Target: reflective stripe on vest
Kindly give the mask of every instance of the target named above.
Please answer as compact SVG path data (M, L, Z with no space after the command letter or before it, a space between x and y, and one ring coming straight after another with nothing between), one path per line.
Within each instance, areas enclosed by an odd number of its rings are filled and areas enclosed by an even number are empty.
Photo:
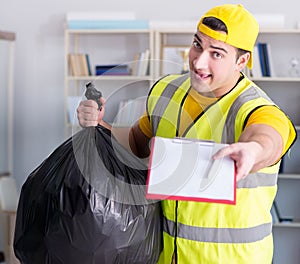
M243 104L251 100L257 99L261 97L265 99L270 101L270 98L264 93L259 90L254 88L255 87L251 87L238 96L230 108L228 113L223 132L222 137L222 142L230 144L236 142L235 135L235 127L234 125L236 120L236 116L239 110Z
M271 99L264 93L259 90L255 89L254 87L250 87L250 88L246 90L237 97L230 108L226 119L222 136L222 142L229 144L236 142L235 135L235 124L236 118L238 111L242 106L243 104L247 102L261 97L267 100ZM277 183L278 173L271 174L259 173L248 174L250 175L237 183L237 188L255 188L265 186L275 186Z
M151 113L152 119L152 130L154 136L156 132L161 119L170 101L174 94L177 90L180 85L189 78L189 74L185 74L175 79L168 83L166 87L163 91L158 100L152 114Z
M260 187L275 186L277 183L278 173L269 174L256 172L258 173L254 173L250 174L245 178L237 182L237 188L255 188Z
M177 223L178 227L177 237L195 241L200 242L225 243L250 243L255 242L261 240L271 234L272 228L272 223L268 223L253 227L249 228L205 228L193 226L188 226L181 223ZM164 217L164 231L173 237L175 236L175 229L176 225L174 221L169 220Z

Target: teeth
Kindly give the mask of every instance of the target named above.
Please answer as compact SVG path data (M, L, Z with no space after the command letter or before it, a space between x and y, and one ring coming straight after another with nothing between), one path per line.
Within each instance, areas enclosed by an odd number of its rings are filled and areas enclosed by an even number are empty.
M200 77L202 78L206 78L210 75L208 74L200 74Z
M203 80L210 77L212 75L208 73L203 74L205 73L202 73L195 71L195 75L199 77L198 78L202 79Z

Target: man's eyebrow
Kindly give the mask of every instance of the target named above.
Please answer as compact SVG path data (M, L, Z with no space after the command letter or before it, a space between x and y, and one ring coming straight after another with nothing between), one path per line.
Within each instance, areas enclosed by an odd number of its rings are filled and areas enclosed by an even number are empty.
M223 48L218 47L216 46L210 45L211 48L217 49L222 51L226 53L228 53L228 51ZM196 34L194 34L194 36L201 44L202 42L202 41L200 37Z
M194 36L201 44L202 42L202 41L198 35L196 34L194 34Z
M211 45L209 46L212 48L217 49L222 51L226 53L227 55L228 53L228 51L223 48L218 47Z

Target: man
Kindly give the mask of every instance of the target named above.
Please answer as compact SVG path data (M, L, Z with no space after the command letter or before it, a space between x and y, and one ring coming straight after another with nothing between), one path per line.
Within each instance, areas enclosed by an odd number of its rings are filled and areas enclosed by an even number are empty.
M172 263L172 259L177 263L238 263L271 263L273 254L271 207L277 191L277 176L281 159L295 140L296 134L294 127L289 119L259 87L248 79L241 71L246 67L252 68L252 53L259 29L256 20L242 5L226 4L212 8L199 21L189 54L190 73L183 75L168 75L154 84L148 95L146 112L131 129L129 136L130 148L139 157L146 157L150 154L149 141L154 136L196 138L230 144L214 155L216 159L229 155L236 163L237 189L236 205L229 205L199 202L178 201L162 200L164 219L164 248L160 256L159 263ZM97 112L97 103L90 101L83 101L77 109L79 122L83 126L95 126L102 121L104 110Z

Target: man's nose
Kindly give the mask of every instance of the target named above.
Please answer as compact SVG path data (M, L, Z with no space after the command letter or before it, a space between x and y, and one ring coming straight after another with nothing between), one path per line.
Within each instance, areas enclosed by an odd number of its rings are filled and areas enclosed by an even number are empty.
M208 68L208 62L209 56L208 52L204 52L206 51L199 53L195 57L193 61L193 62L195 69L204 69Z

